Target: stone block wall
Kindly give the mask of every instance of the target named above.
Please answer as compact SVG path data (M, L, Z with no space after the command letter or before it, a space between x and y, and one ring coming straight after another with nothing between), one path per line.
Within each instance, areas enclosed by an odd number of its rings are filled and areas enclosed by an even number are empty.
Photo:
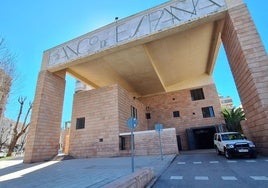
M128 132L127 121L131 116L131 106L135 107L138 113L137 115L139 119L139 124L136 130L147 130L147 126L144 115L145 108L144 105L124 89L117 85L113 85L97 89L86 91L77 92L74 96L73 110L70 134L70 145L69 154L75 157L79 157L83 158L88 157L100 157L119 156L119 132ZM85 117L85 129L76 129L76 118Z
M176 135L180 136L182 144L182 149L188 149L186 131L187 127L188 128L221 124L224 122L221 112L219 99L214 84L202 86L205 97L205 99L196 101L192 101L191 96L190 89L147 97L136 98L129 93L124 89L117 85L109 86L103 88L80 92L76 93L74 98L73 113L70 140L70 154L76 157L93 157L126 155L130 153L123 151L119 152L120 140L119 134L123 133L130 132L126 122L131 115L131 106L136 107L139 124L135 131L154 130L155 123L162 123L164 128L174 128L174 135L166 137L166 154L174 153L174 145L178 151ZM146 144L151 143L157 135L149 134L146 138L137 134L135 136L136 147L139 147L138 155L153 155L159 152L157 149L148 149ZM201 107L213 106L215 117L203 118ZM85 129L76 129L76 118L85 117ZM129 150L130 141L130 137L125 137L126 150ZM173 111L180 111L180 117L173 118ZM146 119L146 113L150 113L151 119ZM170 151L168 150L169 146L170 143Z
M43 161L52 159L56 155L58 154L60 136L60 132L62 113L63 101L64 97L65 85L65 72L51 73L48 71L40 71L36 91L35 98L32 111L31 122L29 129L29 132L25 149L24 162L27 163Z
M230 9L229 9L225 20L225 24L222 35L222 39L224 46L234 78L246 116L247 121L243 122L243 128L245 135L252 139L260 149L260 153L268 154L268 80L268 57L251 17L245 4L243 4Z
M119 131L118 94L118 90L116 84L111 86L105 87L88 91L82 91L75 94L74 97L72 119L70 133L70 145L69 154L75 157L81 158L94 157L100 157L104 156L106 157L119 156ZM85 127L82 129L76 129L76 120L81 117L85 117Z
M154 125L157 123L162 123L164 128L176 128L176 134L180 136L182 144L182 149L188 149L187 139L185 130L188 128L204 126L224 124L224 120L221 112L221 108L218 95L214 84L202 86L205 98L202 100L192 101L191 96L190 90L196 88L192 88L153 96L138 98L148 108L147 113L150 113L152 119L148 119L148 127L150 130L154 129ZM203 118L201 107L213 106L215 117ZM180 117L173 117L173 111L179 111Z
M161 155L160 148L159 133L154 130L149 130L151 131L136 131L132 134L134 134L134 140L135 144L134 145L135 151L135 155L141 155L139 156L146 155ZM162 145L162 151L164 155L173 154L178 154L178 149L176 135L176 129L174 128L167 128L169 129L164 129L160 132L160 136ZM131 142L127 142L126 145L126 150L122 150L120 151L122 155L131 154L130 143ZM127 133L122 133L119 135L128 138L129 141L130 139L130 134L129 132Z
M118 100L119 104L118 108L119 112L119 131L120 133L129 131L129 129L127 126L127 121L131 116L131 106L137 109L137 113L138 125L136 129L136 131L139 131L148 130L148 126L147 121L145 117L146 110L146 106L139 101L136 97L132 95L122 87L118 86Z

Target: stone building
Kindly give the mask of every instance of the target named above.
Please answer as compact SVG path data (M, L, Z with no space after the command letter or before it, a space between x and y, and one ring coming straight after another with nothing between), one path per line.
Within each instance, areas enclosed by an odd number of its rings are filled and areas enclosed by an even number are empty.
M207 139L216 131L220 131L223 118L220 113L220 104L215 86L212 78L212 74L220 44L223 43L247 118L243 126L245 134L253 140L261 153L268 154L268 123L267 110L268 106L267 95L268 91L267 78L268 58L247 8L242 0L206 0L198 1L187 0L183 1L170 1L148 10L115 22L48 50L44 52L42 66L39 75L32 115L30 131L26 147L24 162L33 162L50 159L57 154L65 86L65 77L67 73L94 89L75 93L74 98L71 124L69 153L76 157L118 156L128 154L129 138L129 130L126 125L128 118L132 116L139 120L139 124L135 131L135 149L140 154L153 154L156 149L156 138L154 129L154 125L159 123L163 124L163 142L165 153L177 153L178 149L191 149L206 148L209 144Z

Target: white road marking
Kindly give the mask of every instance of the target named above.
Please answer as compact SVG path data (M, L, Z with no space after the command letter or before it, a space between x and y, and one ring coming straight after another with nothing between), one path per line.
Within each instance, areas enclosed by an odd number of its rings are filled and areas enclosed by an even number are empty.
M262 181L268 181L268 177L264 176L250 176L252 179Z
M232 160L228 160L227 163L236 163L237 161Z
M256 162L256 160L247 160L244 162L252 163Z
M193 162L193 164L201 164L203 163L199 161L197 162Z
M208 180L210 179L206 176L195 176L195 180Z
M219 163L219 161L211 161L208 163L214 164Z
M186 162L178 162L177 164L181 165L186 164Z
M173 180L182 180L183 178L183 176L171 176L170 179Z
M238 179L234 176L222 176L222 178L221 176L222 180L236 180Z

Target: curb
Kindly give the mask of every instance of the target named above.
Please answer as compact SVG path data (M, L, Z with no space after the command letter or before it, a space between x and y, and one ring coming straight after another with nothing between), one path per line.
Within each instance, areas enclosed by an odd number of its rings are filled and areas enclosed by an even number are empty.
M146 188L152 188L153 186L159 178L167 169L172 163L178 155L174 155L173 158L169 161L170 162L166 164L166 165L161 171L159 175L153 177L153 178L146 186Z

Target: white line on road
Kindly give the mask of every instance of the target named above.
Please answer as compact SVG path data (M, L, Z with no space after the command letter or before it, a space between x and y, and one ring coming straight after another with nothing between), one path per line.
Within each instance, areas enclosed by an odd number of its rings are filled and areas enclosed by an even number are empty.
M234 176L222 176L222 178L221 176L222 180L236 180L238 179Z
M244 162L252 163L256 162L256 160L247 160Z
M183 178L183 176L171 176L170 179L173 180L182 180Z
M268 181L268 177L264 176L249 176L253 179L256 180L265 181L263 180Z
M214 164L219 163L219 161L211 161L208 163Z
M186 162L179 162L176 164L182 165L186 164Z
M195 176L195 180L208 180L210 179L206 176Z
M232 160L228 160L227 163L236 163L237 161Z
M203 163L199 161L197 162L193 162L193 164L201 164Z

